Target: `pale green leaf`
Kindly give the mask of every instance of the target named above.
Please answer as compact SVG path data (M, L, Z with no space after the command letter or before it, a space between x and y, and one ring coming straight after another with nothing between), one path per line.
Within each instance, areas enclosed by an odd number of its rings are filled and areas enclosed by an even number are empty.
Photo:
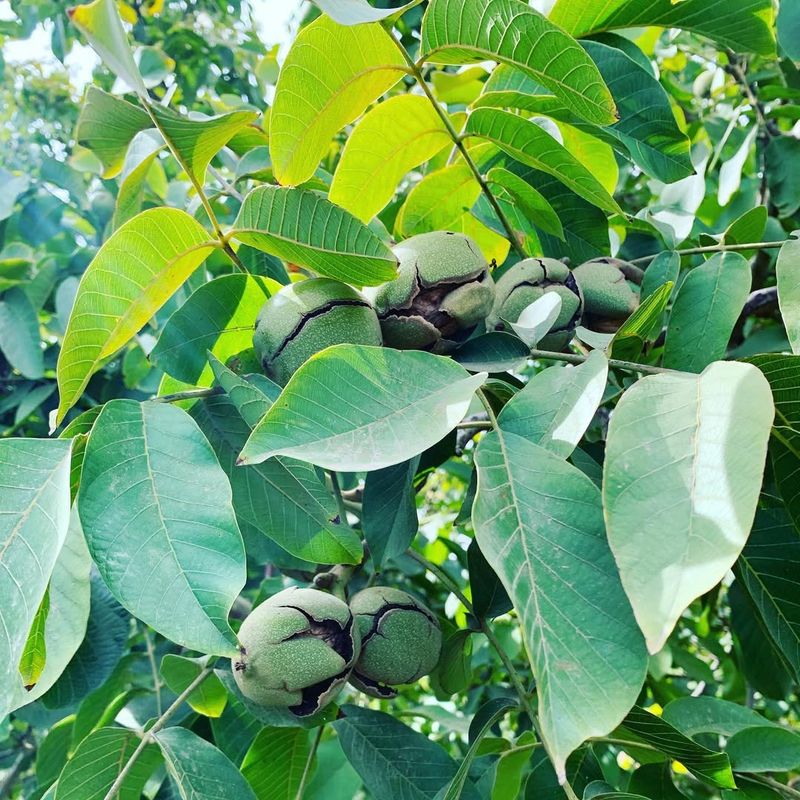
M519 435L564 458L569 457L588 427L603 397L606 385L608 370L608 361L600 351L592 351L584 364L574 367L550 367L532 377L528 384L505 405L498 418L498 422L502 431Z
M123 165L112 224L114 231L141 211L144 188L154 162L165 145L160 135L154 130L144 130L135 135L130 144Z
M556 322L561 312L562 304L561 296L555 292L547 292L522 310L516 322L507 321L516 335L530 348L535 348L540 340L544 338Z
M619 169L614 151L610 145L592 134L565 122L556 123L564 148L582 164L598 181L610 196L614 194L619 178Z
M604 468L603 495L608 534L624 586L652 654L660 650L685 608L696 598L714 587L732 566L748 538L762 481L768 438L775 410L765 376L748 364L720 362L712 365L699 376L667 374L645 377L625 392L611 417Z
M241 772L249 784L258 800L295 800L298 796L310 751L309 732L302 728L283 728L265 727L258 734L244 757L241 766Z
M309 179L330 149L332 137L342 128L362 115L370 104L392 87L402 76L406 67L404 59L387 32L377 23L350 26L340 25L329 17L323 16L299 30L281 70L270 115L270 148L275 176L283 184L297 185Z
M555 454L513 433L494 431L483 436L477 448L478 490L471 515L479 546L510 595L522 623L526 647L537 684L540 724L545 746L562 781L567 757L587 738L606 735L619 724L636 699L645 676L647 659L643 641L624 593L605 535L600 493L589 478ZM603 703L597 703L597 691L602 691Z
M184 727L169 727L154 735L164 757L168 773L173 781L182 800L256 800L256 796L236 766L214 745Z
M292 263L311 268L317 273L359 286L376 285L395 278L397 259L385 244L361 221L313 191L288 187L262 186L250 192L243 203L231 234L240 241Z
M665 367L690 372L700 372L712 363L724 357L732 331L748 297L751 285L751 272L747 261L737 253L728 252L716 254L702 265L691 270L682 283L675 299L668 323L663 362Z
M293 375L277 402L255 428L240 457L240 463L259 463L273 456L290 456L330 469L349 472L378 469L405 461L432 446L459 423L466 413L475 390L483 384L486 373L470 376L464 368L447 358L420 351L401 351L367 346L339 345L325 350L308 361Z
M318 7L336 22L341 25L359 25L364 23L377 22L392 17L398 17L412 8L420 4L423 0L411 0L402 6L394 8L376 8L372 6L365 0L312 0Z
M330 200L342 206L364 222L368 221L390 201L401 181L410 170L427 161L452 142L442 119L425 96L406 94L393 97L371 109L357 125L346 141L329 193Z
M442 63L467 63L476 61L499 60L526 69L540 82L560 98L573 112L590 121L603 125L614 123L616 110L610 93L592 60L575 40L525 3L518 0L431 0L423 20L421 52L426 61Z
M61 773L55 792L55 800L103 800L126 763L141 742L135 731L114 727L105 727L96 730L81 742ZM145 785L162 760L158 748L152 743L144 748L120 787L118 800L139 800Z
M174 112L159 105L151 104L150 109L166 142L193 180L201 185L204 183L207 168L213 158L229 141L236 133L254 121L258 115L255 111L237 111L213 117L195 119L181 116Z
M592 0L558 0L550 13L550 19L577 37L586 37L606 30L644 26L657 26L667 28L682 28L708 37L726 47L766 55L775 54L775 44L773 33L773 5L771 0L684 0L678 4L670 0L613 0L603 3Z
M427 175L410 191L395 221L395 230L400 238L407 238L416 234L438 230L446 230L464 233L475 241L488 261L494 260L502 264L508 253L510 245L507 240L473 216L470 211L481 193L481 188L468 166L462 163L448 166Z
M11 710L33 703L48 692L64 673L84 638L90 610L90 581L91 559L82 534L77 513L73 507L67 536L52 573L49 589L49 611L44 632L44 647L46 654L46 662L35 686L28 690L21 680L17 680L11 704Z
M185 691L200 675L206 665L207 658L194 659L175 654L167 654L162 659L160 669L161 675L169 689L178 695ZM196 713L212 718L219 718L223 712L228 698L227 692L217 675L211 673L187 697L186 701Z
M84 273L80 283L59 357L57 370L60 399L56 424L60 423L68 409L78 400L92 374L111 356L137 333L203 261L215 246L205 229L187 213L178 209L156 208L142 212L117 230L103 245Z
M78 505L89 550L110 591L131 613L174 642L203 653L236 655L239 644L228 623L228 613L245 581L245 553L233 511L230 485L210 446L192 418L180 409L166 404L113 400L105 405L94 426L86 449Z
M196 386L211 386L213 374L207 355L209 351L223 362L240 352L252 346L254 322L259 311L270 295L280 289L280 285L269 279L249 275L236 274L222 276L202 285L174 312L165 325L156 345L150 354L150 361L173 377Z
M794 238L789 240L781 247L775 267L778 290L778 296L781 313L793 354L800 354L800 239Z
M22 439L6 438L0 442L0 484L3 488L0 506L0 646L0 717L5 717L15 702L16 689L22 683L18 667L32 626L67 535L70 503L69 490L69 475L71 442L62 440Z
M71 21L81 32L109 69L140 95L146 95L146 89L133 56L115 0L94 0L94 2L69 9L68 14Z
M37 313L23 289L14 287L0 295L0 349L8 362L24 376L33 379L41 378L44 373L44 360Z
M491 108L478 108L469 116L464 135L478 137L491 141L518 161L551 175L561 182L577 195L600 208L611 213L623 213L618 205L592 173L554 138L534 122L507 111Z

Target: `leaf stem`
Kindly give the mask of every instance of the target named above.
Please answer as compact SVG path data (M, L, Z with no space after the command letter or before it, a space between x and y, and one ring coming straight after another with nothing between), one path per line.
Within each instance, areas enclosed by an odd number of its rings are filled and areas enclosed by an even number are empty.
M203 398L222 394L224 390L219 386L214 387L194 389L187 390L159 396L152 398L152 402L157 402L168 403Z
M608 364L612 367L629 371L650 374L670 374L677 375L686 373L681 371L634 362L625 361L616 359L609 359ZM582 364L587 360L587 356L570 353L564 353L533 349L530 356L535 359L546 359L560 361L572 364Z
M148 628L144 625L144 637L148 659L151 669L156 695L156 708L159 716L163 710L162 704L161 687L161 683L155 657L155 652L153 642Z
M222 231L211 204L206 195L201 184L183 159L180 153L172 142L153 109L152 101L147 96L141 96L141 100L151 120L158 131L172 154L186 173L200 200L215 234L226 253L241 272L248 273L247 269L233 249L225 235Z
M782 241L770 241L749 243L723 244L696 247L674 250L680 256L719 252L756 250L763 249L778 248L785 244L786 240ZM633 264L648 263L657 257L658 253L633 259L627 263Z
M499 429L497 417L486 395L482 389L478 389L476 393L480 401L483 405L487 413L487 414L491 428L495 429Z
M311 771L311 767L323 734L324 724L318 727L316 734L308 755L295 800L302 800L308 779Z
M155 722L147 731L142 733L140 742L118 775L116 779L104 797L104 800L113 800L118 794L127 776L146 747L153 742L156 733L161 730L194 690L202 684L213 672L213 667L207 665L176 699L158 718Z
M414 61L406 49L393 33L390 25L383 24L384 29L396 46L406 62L411 74L420 86L442 122L454 144L472 173L503 227L511 245L519 256L523 258L527 256L518 239L508 219L471 156L467 150L460 135L455 129L447 113L439 104L432 93L421 71L420 64Z

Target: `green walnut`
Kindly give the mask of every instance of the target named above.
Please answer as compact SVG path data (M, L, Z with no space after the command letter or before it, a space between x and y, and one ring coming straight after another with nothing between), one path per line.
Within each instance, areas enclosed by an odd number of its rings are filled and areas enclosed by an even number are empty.
M612 258L599 258L584 263L574 269L573 273L583 293L585 310L584 324L593 330L613 332L619 328L620 324L636 310L639 304L639 298L627 281L624 272L625 262Z
M352 668L360 653L360 635L352 614L346 603L330 594L314 589L292 587L282 591L263 602L245 619L239 632L240 655L233 665L234 678L244 696L263 706L286 708L298 717L308 716L320 710L334 698L348 679Z
M382 342L381 328L374 309L362 295L350 286L330 278L313 278L286 286L267 300L258 315L253 342L256 353L267 375L281 385L285 385L293 373L314 354L330 346L345 343L380 346Z
M395 247L394 252L399 261L398 277L370 292L380 320L384 343L393 348L426 350L438 353L449 353L468 337L490 311L494 297L494 285L487 262L475 242L463 234L444 231L436 231L411 237Z
M396 692L390 687L414 682L434 669L439 661L442 643L441 629L436 618L430 610L414 597L400 590L386 587L371 587L358 592L350 601L350 608L354 615L362 643L361 654L350 677L350 683L371 696L386 698L394 696Z
M524 309L548 292L556 292L562 300L561 310L551 330L538 344L543 349L557 351L564 349L571 340L575 329L581 320L584 300L580 287L569 268L563 262L550 258L528 258L519 262L506 271L496 282L495 302L486 322L487 330L505 330L511 327L509 323L516 323Z

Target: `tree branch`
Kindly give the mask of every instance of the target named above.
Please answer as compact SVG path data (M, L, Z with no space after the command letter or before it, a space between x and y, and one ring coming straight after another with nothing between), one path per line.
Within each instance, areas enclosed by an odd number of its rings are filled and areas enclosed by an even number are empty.
M773 241L749 243L733 244L726 245L722 244L681 249L673 251L680 256L719 252L756 250L774 248L780 248L787 240L781 241ZM633 259L629 263L634 265L648 263L657 257L657 253Z

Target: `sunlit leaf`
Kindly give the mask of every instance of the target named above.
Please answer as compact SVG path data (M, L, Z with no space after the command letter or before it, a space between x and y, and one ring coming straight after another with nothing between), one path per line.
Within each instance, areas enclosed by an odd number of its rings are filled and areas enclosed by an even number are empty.
M787 241L781 248L775 266L781 315L785 325L787 334L793 353L800 354L800 239L795 238Z

